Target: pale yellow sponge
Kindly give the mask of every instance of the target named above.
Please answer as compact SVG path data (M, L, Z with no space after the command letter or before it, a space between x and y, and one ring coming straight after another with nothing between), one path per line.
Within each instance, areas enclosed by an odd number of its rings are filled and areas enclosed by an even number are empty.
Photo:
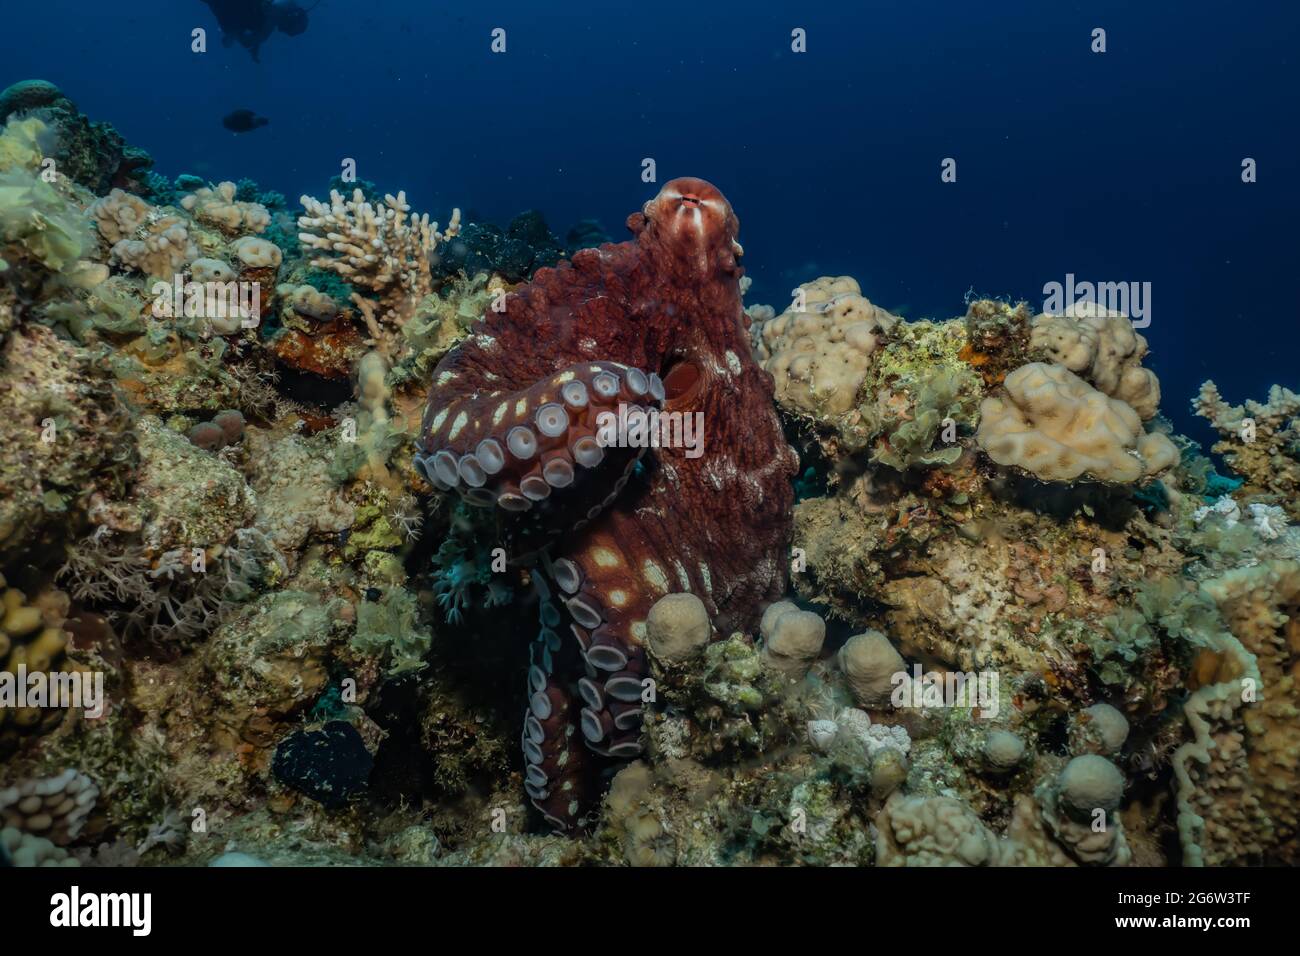
M87 213L105 240L112 244L112 258L121 265L156 278L170 280L199 257L199 249L190 237L187 223L181 218L151 206L139 198L115 188L109 194L97 200L87 208Z
M1039 315L1033 321L1029 347L1042 351L1052 360L1084 378L1100 391L1131 406L1144 421L1157 414L1160 398L1160 386L1155 374L1139 364L1149 349L1146 339L1135 331L1129 318L1120 313L1106 310L1094 304L1082 303L1075 306L1065 315Z
M137 232L145 228L152 219L156 219L157 211L143 200L118 188L114 188L109 194L94 201L87 209L87 215L94 221L100 234L110 243L136 237Z
M278 267L282 261L282 252L276 245L266 240L251 236L245 236L238 239L230 245L230 251L246 266L253 268L271 268Z
M1178 461L1178 451L1164 435L1144 433L1140 417L1129 404L1098 391L1061 364L1030 363L1011 372L1004 381L1004 394L983 400L977 442L997 464L1019 467L1046 481L1071 481L1086 475L1107 482L1127 483L1158 474Z
M758 358L774 377L778 402L819 417L845 413L854 407L857 390L864 379L872 356L881 346L885 335L900 320L862 296L857 282L850 277L822 277L797 288L793 302L783 313L763 323L756 335Z
M181 206L198 220L209 223L230 234L245 230L260 233L270 225L270 215L266 207L257 203L236 200L237 188L235 182L220 182L215 188L203 187L181 199Z

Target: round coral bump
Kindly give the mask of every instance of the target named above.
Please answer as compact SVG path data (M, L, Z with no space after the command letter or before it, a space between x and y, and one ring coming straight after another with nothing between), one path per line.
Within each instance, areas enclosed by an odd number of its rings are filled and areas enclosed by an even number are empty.
M191 443L205 450L215 451L221 448L226 442L226 434L220 426L213 422L202 422L190 429L189 436Z
M213 418L213 423L222 429L226 444L235 444L242 439L246 425L246 420L240 411L233 409L228 409L220 412Z

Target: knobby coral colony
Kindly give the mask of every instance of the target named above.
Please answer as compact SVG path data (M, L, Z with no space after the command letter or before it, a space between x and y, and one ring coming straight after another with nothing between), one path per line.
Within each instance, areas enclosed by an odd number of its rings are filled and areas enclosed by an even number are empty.
M737 219L720 192L702 180L676 179L628 220L633 239L570 252L530 212L504 231L452 215L446 229L365 183L304 204L300 217L250 183L164 180L106 124L91 123L51 84L23 83L1 96L0 239L0 860L49 865L262 859L268 862L999 865L1296 863L1300 616L1300 398L1283 388L1233 406L1208 382L1192 407L1218 431L1218 466L1165 422L1145 340L1125 317L1082 302L1058 316L981 298L953 319L908 321L869 301L852 277L809 277L784 310L744 302ZM603 412L702 415L702 449L602 432ZM24 690L103 678L102 707L66 708L16 694ZM212 289L256 287L260 315L210 309ZM208 834L188 828L192 807L205 809Z

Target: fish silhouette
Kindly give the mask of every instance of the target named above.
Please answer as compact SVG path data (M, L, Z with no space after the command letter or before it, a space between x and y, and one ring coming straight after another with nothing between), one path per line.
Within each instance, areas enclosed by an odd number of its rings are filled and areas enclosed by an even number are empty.
M257 116L252 110L240 109L227 114L222 121L222 125L227 129L237 133L244 133L268 124L269 120L263 117Z

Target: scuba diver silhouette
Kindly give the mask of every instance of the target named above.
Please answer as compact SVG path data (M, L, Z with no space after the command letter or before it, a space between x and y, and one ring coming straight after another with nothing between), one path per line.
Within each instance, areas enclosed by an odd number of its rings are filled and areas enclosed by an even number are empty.
M299 36L308 28L308 12L318 6L320 1L306 8L294 0L202 0L216 16L225 47L237 42L249 51L254 62L260 62L259 47L277 30L289 36Z

